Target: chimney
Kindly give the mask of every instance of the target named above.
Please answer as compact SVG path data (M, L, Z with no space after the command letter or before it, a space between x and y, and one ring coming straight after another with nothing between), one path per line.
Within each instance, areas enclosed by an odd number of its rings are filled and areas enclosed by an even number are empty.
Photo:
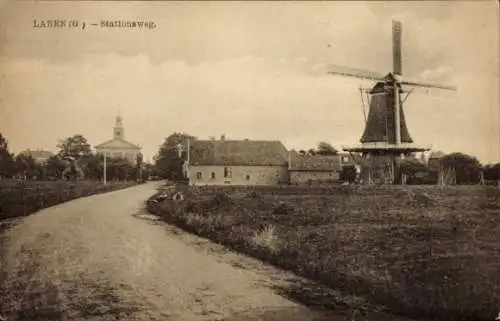
M225 141L225 134L222 134L220 138L221 141Z

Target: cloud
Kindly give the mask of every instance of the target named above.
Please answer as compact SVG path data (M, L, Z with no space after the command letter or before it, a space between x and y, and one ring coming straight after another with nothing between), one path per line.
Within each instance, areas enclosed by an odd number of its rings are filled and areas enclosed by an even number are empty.
M417 80L428 81L438 83L445 82L443 83L449 82L449 81L454 73L454 69L449 66L439 66L439 67L432 69L426 69L416 77Z

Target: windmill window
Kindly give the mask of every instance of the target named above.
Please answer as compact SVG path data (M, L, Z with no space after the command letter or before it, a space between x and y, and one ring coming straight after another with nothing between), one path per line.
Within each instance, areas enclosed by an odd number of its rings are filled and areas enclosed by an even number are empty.
M215 172L211 172L211 178L214 179L216 178L216 176Z
M231 178L232 176L232 172L230 167L224 167L224 178Z
M246 175L246 180L250 180L250 175Z
M201 172L197 172L196 176L198 180L199 179L202 179L202 173Z

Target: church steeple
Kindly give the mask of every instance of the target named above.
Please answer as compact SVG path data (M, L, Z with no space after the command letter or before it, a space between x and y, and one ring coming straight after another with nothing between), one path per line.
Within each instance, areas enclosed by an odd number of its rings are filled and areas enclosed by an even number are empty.
M115 139L119 139L124 140L124 133L123 120L121 116L119 115L116 116L116 121L115 125L113 129L113 138Z

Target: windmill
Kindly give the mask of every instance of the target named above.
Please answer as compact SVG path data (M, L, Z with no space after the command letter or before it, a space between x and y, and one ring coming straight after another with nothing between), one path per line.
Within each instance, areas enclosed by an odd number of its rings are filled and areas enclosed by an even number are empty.
M407 127L402 107L412 90L403 91L403 86L443 89L455 91L457 87L437 84L403 80L402 75L401 35L402 24L398 21L392 21L393 71L384 76L374 72L357 69L334 66L328 73L332 75L339 75L377 81L369 92L370 98L368 115L365 121L365 130L360 140L361 146L343 146L343 150L352 153L361 153L363 158L362 165L361 177L364 182L371 183L375 181L392 184L406 181L398 168L404 158L412 153L430 150L430 147L418 146L414 144ZM406 96L401 98L405 92Z

